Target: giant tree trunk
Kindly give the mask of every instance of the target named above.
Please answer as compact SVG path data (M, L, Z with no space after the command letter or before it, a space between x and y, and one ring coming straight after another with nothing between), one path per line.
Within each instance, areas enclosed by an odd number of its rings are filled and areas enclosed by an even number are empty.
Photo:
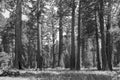
M107 31L106 36L106 52L107 56L108 66L109 70L112 70L112 46L111 39L111 35L109 31Z
M78 40L77 43L78 41L77 47L78 47L77 51L78 49L77 54L77 60L76 69L79 70L80 70L80 65L81 67L80 60L81 55L80 50L80 41L81 43L80 39L81 41L80 37L80 33L81 27L80 29L81 25L80 22L81 24L81 0L79 0L79 8L78 21Z
M22 17L22 7L21 6L22 0L17 0L16 13L16 19L15 32L15 65L14 63L15 68L20 69L22 69L22 67L21 63L22 65L21 61L22 47L21 33L22 29L22 22L21 17L22 19L21 15Z
M42 1L38 0L37 1L37 53L36 57L37 63L37 68L42 69L42 65L43 59L41 53L41 28L39 22L39 20L41 15L39 7L40 9L40 2Z
M97 58L96 56L97 60L96 58L97 62L97 69L100 70L101 70L101 65L100 58L99 45L99 39L98 35L99 37L98 32L98 27L97 23L98 25L97 20L97 15L95 10L95 15L96 27L96 35L95 33L96 39L96 46Z
M107 29L106 36L106 52L107 56L108 66L109 70L112 70L112 45L111 34L109 30L110 30L111 26L111 0L110 0L108 5L108 9L109 7L110 9L108 16L106 28Z
M58 66L60 66L61 60L61 56L63 49L62 50L63 42L63 37L62 33L63 35L62 26L62 17L63 19L62 10L62 0L60 0L59 4L60 2L60 6L59 11L60 9L59 17L60 15L59 24L59 49L58 62Z
M58 62L58 66L60 66L61 56L63 49L62 51L63 41L63 37L62 33L63 35L62 26L62 17L60 17L59 24L59 53Z
M105 46L106 41L105 43L105 37L104 24L104 7L103 3L104 5L104 0L99 0L99 18L100 26L101 40L101 49L102 63L102 70L106 70L108 65L107 64L106 50L106 44Z
M54 69L55 65L55 53L54 48L55 46L54 41L55 43L55 38L54 33L55 35L54 30L54 24L52 19L52 35L53 41L52 39L53 43L52 49L53 61L52 66Z
M74 35L75 37L74 33L75 21L75 0L72 0L72 20L71 33L71 55L70 62L71 64L70 65L71 67L70 68L71 70L75 69L75 40Z

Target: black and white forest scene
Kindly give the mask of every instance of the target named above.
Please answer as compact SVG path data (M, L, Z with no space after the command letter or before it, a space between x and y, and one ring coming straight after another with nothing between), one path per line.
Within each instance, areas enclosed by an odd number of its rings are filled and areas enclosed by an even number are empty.
M0 80L120 80L120 0L0 0Z

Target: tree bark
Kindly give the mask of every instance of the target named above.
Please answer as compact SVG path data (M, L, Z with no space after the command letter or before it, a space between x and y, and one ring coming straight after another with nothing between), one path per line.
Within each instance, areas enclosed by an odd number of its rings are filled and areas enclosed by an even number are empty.
M42 64L43 60L41 52L41 28L39 22L41 14L40 9L40 2L42 1L38 0L37 1L37 53L36 57L37 63L37 69L38 67L41 71L42 68Z
M78 42L77 47L78 47L77 51L78 49L77 54L77 60L76 69L79 70L80 70L81 65L80 62L81 53L80 52L80 43L81 42L80 39L81 41L80 36L81 31L80 33L81 27L80 29L81 25L81 0L79 0L79 8L78 21L78 36L77 40L78 38L77 44Z
M97 58L96 56L97 60L96 58L97 62L97 69L100 70L101 70L101 64L100 59L99 46L99 39L98 35L99 37L98 32L98 27L97 23L98 25L97 20L97 13L96 15L97 12L95 10L95 15L96 27L96 34L95 32L96 40L96 46Z
M14 63L15 68L20 69L22 69L22 67L21 63L22 65L21 61L22 57L21 59L22 49L22 42L21 38L22 24L22 18L21 20L22 16L22 8L21 3L22 5L22 0L17 0L16 13L16 19L15 32L15 65Z
M99 0L99 18L100 26L101 40L101 49L102 63L102 70L106 70L108 66L107 63L106 51L106 47L105 42L106 44L105 40L105 36L104 25L104 0Z
M75 21L75 0L72 0L72 20L71 24L72 22L71 26L72 24L71 29L71 55L70 62L71 64L70 65L71 67L70 68L71 70L75 69L75 40L74 35L75 37L74 33L75 35L74 31Z
M55 65L55 55L54 51L55 43L54 45L55 40L55 36L54 33L55 35L54 30L54 24L52 19L52 35L53 41L52 39L53 43L52 49L53 57L53 61L52 66L54 69Z
M111 39L111 34L109 30L110 30L111 26L111 0L110 0L108 5L109 11L107 21L106 30L107 28L106 37L106 52L107 56L108 66L109 70L112 70L112 39L111 41L112 37Z
M62 25L62 17L63 19L62 10L62 0L60 0L59 5L60 3L59 8L60 6L59 11L60 9L59 17L60 15L59 24L59 49L58 62L58 66L60 66L61 57L63 49L63 33L62 28L63 30Z

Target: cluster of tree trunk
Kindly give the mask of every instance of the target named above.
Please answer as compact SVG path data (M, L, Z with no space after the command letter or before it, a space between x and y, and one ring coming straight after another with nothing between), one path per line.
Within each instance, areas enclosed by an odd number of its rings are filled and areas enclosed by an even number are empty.
M96 46L97 60L96 58L97 62L97 66L98 70L112 70L112 43L113 45L112 41L112 37L110 31L109 31L111 27L111 1L108 2L108 8L110 9L109 12L107 19L107 20L106 29L105 27L104 22L105 24L104 19L104 0L98 0L97 4L99 4L95 6L95 15L96 27L95 31L96 29ZM78 39L77 49L78 47L77 56L76 69L79 70L80 70L81 62L80 63L81 52L82 52L80 48L80 45L81 45L84 43L80 44L81 41L81 36L82 34L80 33L81 29L81 19L82 19L80 15L81 15L81 0L79 2L78 22L78 35L77 39ZM73 3L72 8L72 26L71 31L72 29L71 36L71 69L75 69L75 49L73 48L75 48L74 44L75 46L74 35L74 27L75 19L74 21L75 7L74 0L71 1L73 1L72 5ZM101 40L101 51L100 50L99 39L102 39ZM98 30L100 29L100 35L99 34ZM85 46L82 46L82 51L84 47ZM100 24L100 26L97 25ZM106 30L106 31L105 33L105 28ZM101 56L100 53L100 51L101 52ZM82 56L84 54L83 52ZM99 37L100 36L100 38Z
M23 66L22 61L22 57L21 59L22 55L22 0L18 0L17 2L16 13L16 22L17 20L15 27L15 61L14 59L15 63L14 61L14 67L18 69L22 69L22 64ZM37 68L42 69L43 59L41 52L41 29L39 21L40 23L40 15L41 17L40 9L40 5L39 5L41 1L39 0L37 0L37 13L36 11L37 15L36 17L37 21L37 37L38 35L37 41L37 45L38 43L37 48L37 55L36 56ZM29 60L29 65L33 65L32 64ZM31 58L30 55L31 55L29 51L29 58Z
M95 19L95 34L96 44L97 66L98 70L108 70L106 69L112 70L112 37L110 31L109 31L111 27L111 9L110 9L109 13L107 17L107 22L106 27L105 29L104 14L104 0L99 0L97 1L99 2L95 3L99 5L95 6L95 15L94 13ZM84 55L84 51L85 43L84 38L82 38L81 30L82 26L82 15L81 17L82 12L81 8L82 4L81 5L82 1L83 0L79 0L79 4L78 19L78 28L77 45L77 52L74 51L76 51L75 40L75 13L76 7L75 0L72 0L71 5L72 5L71 7L72 11L71 16L72 16L71 23L71 43L70 60L70 69L73 70L73 69L80 70L81 66L82 55L83 57ZM15 68L22 69L22 63L21 59L22 55L22 19L22 0L18 0L17 2L16 13L16 22L17 20L15 27L15 60L14 64ZM42 43L41 40L41 29L40 20L41 14L40 3L42 3L42 0L37 0L37 9L36 13L37 13L36 17L37 25L37 51L36 58L37 68L43 69L42 68L43 62L43 58L41 48ZM63 51L63 23L62 23L64 15L63 16L62 10L63 12L62 4L62 0L60 0L59 5L59 44L58 61L58 66L61 66L61 58ZM54 45L55 41L54 26L54 21L52 21L52 28L53 32L52 35L53 39L52 43L53 43L52 49L53 61L52 66L54 69L55 65L55 60ZM108 8L111 8L111 1L112 0L110 0L108 6ZM101 52L100 50L99 39L101 39ZM31 57L30 51L29 52L29 61ZM77 59L75 59L76 55L75 53L77 53ZM32 64L30 60L29 63L30 66ZM100 30L100 36L99 33L99 28ZM106 28L106 33L105 31ZM30 50L30 47L29 48Z
M111 0L110 0L108 4L108 8L110 8L107 18L106 31L105 33L104 17L104 0L99 0L99 5L98 9L99 7L98 12L100 26L101 40L101 52L102 62L102 66L101 66L99 54L99 50L98 37L98 30L96 27L96 34L97 48L97 59L98 65L97 66L100 71L101 69L104 70L112 70L112 39L110 31L109 31L111 27Z

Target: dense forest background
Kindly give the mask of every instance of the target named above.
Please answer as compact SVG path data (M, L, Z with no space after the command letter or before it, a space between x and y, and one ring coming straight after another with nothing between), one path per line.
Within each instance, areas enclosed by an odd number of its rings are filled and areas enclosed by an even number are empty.
M54 68L58 67L65 68L69 68L72 70L80 70L84 68L96 68L99 70L113 70L113 67L117 67L120 66L120 10L120 1L118 0L0 0L0 56L0 65L3 70L3 68L30 69L35 69L40 68L38 69L49 68Z

